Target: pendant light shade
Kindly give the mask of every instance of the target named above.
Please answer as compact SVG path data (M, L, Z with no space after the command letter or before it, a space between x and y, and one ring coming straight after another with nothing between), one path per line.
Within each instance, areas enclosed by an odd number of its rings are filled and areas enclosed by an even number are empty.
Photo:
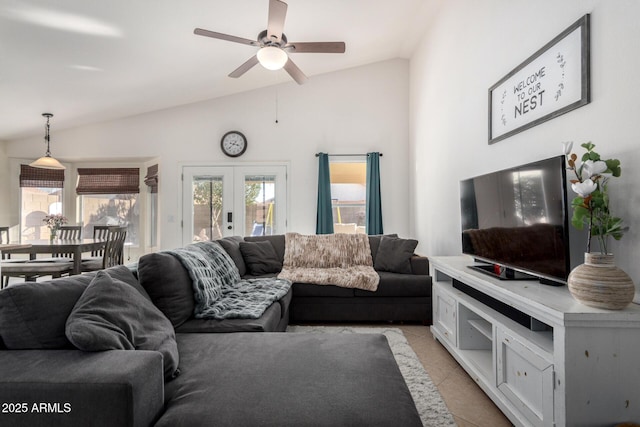
M278 47L272 46L266 46L257 51L257 56L258 60L263 67L269 70L278 70L284 67L288 59L288 56L286 52Z
M49 113L42 113L43 117L46 117L47 121L45 127L45 141L47 145L47 149L45 155L30 164L31 167L50 169L67 169L60 162L51 156L50 149L50 126L49 121L53 114Z

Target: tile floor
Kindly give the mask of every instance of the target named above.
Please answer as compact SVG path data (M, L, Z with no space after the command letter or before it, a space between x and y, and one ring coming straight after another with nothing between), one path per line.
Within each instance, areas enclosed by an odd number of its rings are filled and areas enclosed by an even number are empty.
M428 326L416 325L392 325L402 330L409 343L440 392L459 427L508 427L513 425L493 403L467 374L457 362L439 342L434 339Z

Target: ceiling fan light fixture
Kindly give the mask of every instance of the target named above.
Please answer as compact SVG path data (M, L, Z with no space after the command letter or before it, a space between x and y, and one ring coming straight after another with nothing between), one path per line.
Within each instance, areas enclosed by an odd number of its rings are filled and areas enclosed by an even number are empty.
M38 168L63 170L66 169L60 162L51 156L50 149L50 126L49 122L53 114L49 113L42 113L43 117L46 117L47 121L45 127L45 141L47 145L45 156L41 157L35 161L29 164L29 166Z
M279 47L271 46L265 46L260 49L257 53L258 60L263 67L269 70L277 70L282 69L288 60L288 56L286 52Z

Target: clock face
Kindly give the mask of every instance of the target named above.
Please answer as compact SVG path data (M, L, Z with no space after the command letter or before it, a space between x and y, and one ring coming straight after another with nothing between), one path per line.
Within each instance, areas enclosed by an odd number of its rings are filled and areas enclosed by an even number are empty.
M247 140L245 136L241 133L237 131L230 131L225 134L222 138L221 143L221 148L224 153L228 156L233 157L237 157L241 155L246 151L247 145Z

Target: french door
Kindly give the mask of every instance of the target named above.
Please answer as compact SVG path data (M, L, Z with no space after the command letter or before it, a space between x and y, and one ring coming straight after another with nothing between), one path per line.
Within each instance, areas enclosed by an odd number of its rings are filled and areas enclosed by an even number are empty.
M273 165L269 166L183 166L183 243L212 240L222 237L235 235L248 236L282 234L286 232L287 165Z

